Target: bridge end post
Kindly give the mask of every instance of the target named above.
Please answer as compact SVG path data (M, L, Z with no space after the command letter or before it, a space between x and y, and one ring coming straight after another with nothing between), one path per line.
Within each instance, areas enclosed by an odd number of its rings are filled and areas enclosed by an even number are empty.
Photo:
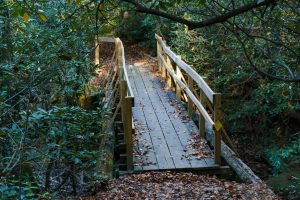
M214 115L214 124L215 124L213 128L214 130L214 148L215 160L215 164L220 165L221 163L221 136L222 126L220 122L221 113L221 94L219 93L215 93L213 96Z
M121 107L122 119L124 126L124 138L126 146L126 157L127 171L132 171L133 169L133 150L132 131L132 112L133 98L127 96L127 82L126 80L122 80L121 83Z

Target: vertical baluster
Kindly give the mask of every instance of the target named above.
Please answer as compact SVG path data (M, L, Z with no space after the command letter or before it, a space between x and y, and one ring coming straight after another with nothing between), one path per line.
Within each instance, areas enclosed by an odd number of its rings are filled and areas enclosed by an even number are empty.
M199 116L199 133L202 138L206 137L205 136L205 119L201 113L200 111ZM202 89L200 87L200 102L203 106L205 109L205 95Z
M177 82L176 85L176 97L178 102L181 102L181 88L179 84ZM182 80L182 74L179 66L177 64L176 67L176 75L179 80ZM181 58L181 56L177 56L180 58Z
M167 72L167 79L168 87L172 89L173 85L173 83L171 74ZM167 66L170 67L168 68L172 70L173 68L171 61L168 55L167 58Z
M95 65L99 65L100 63L100 42L96 36L95 41Z
M188 97L188 116L191 117L192 117L193 111L193 103L190 97ZM191 92L193 92L193 80L191 76L189 74L188 77L188 87Z
M157 52L158 66L158 70L161 71L162 71L162 62L160 58L160 55L162 55L162 49L160 44L157 40Z

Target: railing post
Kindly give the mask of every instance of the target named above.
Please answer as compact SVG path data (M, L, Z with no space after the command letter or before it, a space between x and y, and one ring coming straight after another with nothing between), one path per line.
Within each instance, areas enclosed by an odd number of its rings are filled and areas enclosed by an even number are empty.
M133 98L131 97L125 97L125 116L124 125L125 142L126 146L127 162L127 169L128 171L132 171L133 169L133 150L132 131L132 106Z
M122 68L122 52L119 39L116 39L115 43L116 59L116 65L118 66L117 68L118 72L120 72L120 68Z
M220 122L221 101L221 94L217 93L216 92L213 96L213 100L214 116L214 122L215 124L213 128L214 130L214 148L215 160L215 164L220 165L221 163L221 131L222 126Z
M160 58L160 55L162 55L162 49L160 44L157 40L157 52L158 66L159 71L163 70L162 69L162 62Z
M166 79L166 67L163 63L162 66L161 70L162 78L165 79ZM163 51L162 53L163 57L166 61L167 60L167 56L168 57Z
M168 87L171 88L173 87L172 77L171 77L170 73L167 72L166 78L167 78ZM167 64L170 69L173 69L172 65L171 60L168 55L167 57L167 61L166 59Z
M188 116L191 117L192 117L193 111L193 103L190 97L188 97ZM193 81L192 77L188 75L188 87L191 92L193 92Z
M127 92L127 84L125 80L122 80L120 83L120 94L121 108L122 122L124 122L125 116L125 111L124 107L125 105L124 101L125 103L125 99Z
M167 74L166 65L165 67L163 63L162 65L162 71L161 69L162 77L165 81ZM166 62L168 58L168 56L164 51L163 49L162 51L162 55L165 60Z
M100 42L97 37L96 35L95 40L95 65L99 65L100 63Z
M181 89L180 85L176 82L176 97L178 102L181 102ZM179 80L182 80L182 74L179 66L177 64L176 67L176 75ZM177 57L181 58L180 56Z
M199 116L199 131L200 137L204 138L205 136L205 119L201 113L200 111ZM203 106L204 108L205 106L205 95L201 88L200 89L200 102Z
M129 171L133 170L133 151L132 132L132 105L133 99L130 97L126 97L127 95L127 82L126 80L122 80L121 83L121 106L122 118L124 129L124 138L126 146L126 152L127 170Z

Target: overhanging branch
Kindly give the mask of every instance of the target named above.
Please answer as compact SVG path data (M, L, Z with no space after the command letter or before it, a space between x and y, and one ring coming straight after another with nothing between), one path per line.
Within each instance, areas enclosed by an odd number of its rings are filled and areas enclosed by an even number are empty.
M256 8L269 5L271 4L275 4L277 0L265 0L259 4L256 0L246 5L233 10L227 12L218 16L202 21L199 22L187 20L181 17L176 16L162 11L153 9L146 7L140 3L135 0L121 0L121 1L129 3L135 6L137 12L145 13L163 17L179 23L187 25L190 30L204 27L219 23L225 22L227 20L233 17L241 14Z

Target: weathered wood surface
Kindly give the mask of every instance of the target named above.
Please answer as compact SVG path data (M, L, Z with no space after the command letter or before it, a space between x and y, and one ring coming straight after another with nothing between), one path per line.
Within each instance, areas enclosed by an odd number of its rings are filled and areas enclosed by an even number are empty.
M190 76L193 78L193 79L197 84L203 91L211 102L213 101L213 95L214 93L202 77L191 67L186 63L170 49L162 39L161 37L156 34L155 33L155 37L160 45L162 49L177 65L179 67L183 70Z
M181 119L178 112L171 101L166 91L164 91L158 77L153 74L148 67L142 66L135 66L129 65L127 68L129 79L132 85L133 93L135 97L135 106L133 109L133 115L136 132L134 163L134 169L137 171L170 169L202 169L217 168L213 160L213 153L211 153L211 157L202 158L198 159L191 145L193 135L198 134L197 126L190 119ZM207 145L206 151L211 152L211 151Z

